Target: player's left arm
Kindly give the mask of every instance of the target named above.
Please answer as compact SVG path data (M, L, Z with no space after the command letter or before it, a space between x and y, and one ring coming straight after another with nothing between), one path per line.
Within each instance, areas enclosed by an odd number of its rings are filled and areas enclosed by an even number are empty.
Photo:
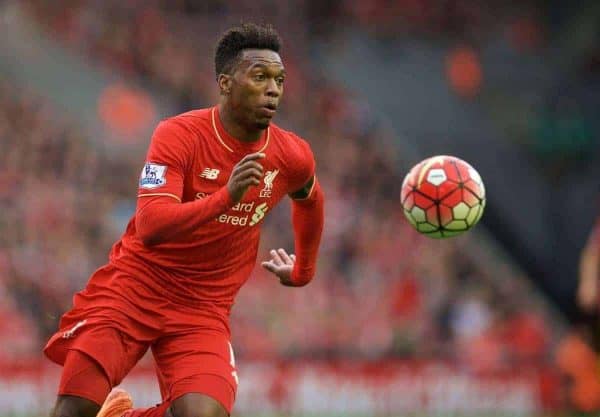
M282 285L291 286L303 286L309 283L315 274L317 258L324 222L324 195L314 172L314 159L309 149L308 153L309 161L307 171L311 172L309 179L304 181L302 186L289 194L292 201L292 221L295 239L295 254L288 255L284 249L270 250L271 260L262 263L263 267L273 273L279 278Z

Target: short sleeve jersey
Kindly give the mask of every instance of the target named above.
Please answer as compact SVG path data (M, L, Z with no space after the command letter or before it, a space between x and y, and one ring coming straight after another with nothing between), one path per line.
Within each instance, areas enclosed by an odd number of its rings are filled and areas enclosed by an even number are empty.
M314 176L315 165L313 155L307 142L292 133L271 124L258 141L251 143L238 141L227 133L220 121L217 107L184 113L161 122L155 130L139 180L139 197L168 196L184 204L198 199L202 199L225 188L233 167L247 154L260 151L267 155L260 162L265 170L260 186L251 187L240 202L191 233L175 237L168 242L147 248L136 235L135 216L131 219L123 236L113 247L110 257L111 263L147 284L156 288L174 301L189 304L208 302L230 308L239 289L248 278L256 262L261 226L265 217L284 196L302 188Z

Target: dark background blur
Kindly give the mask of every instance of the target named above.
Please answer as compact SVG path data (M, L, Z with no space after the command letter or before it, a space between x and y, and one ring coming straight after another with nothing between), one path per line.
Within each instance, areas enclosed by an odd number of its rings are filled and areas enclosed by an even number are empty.
M258 270L241 292L232 319L234 346L242 362L277 358L284 361L325 360L376 361L382 360L445 361L470 374L537 371L551 381L537 390L547 397L538 408L591 410L600 404L600 382L583 379L565 363L587 363L581 349L566 350L573 361L558 360L568 334L583 319L575 304L579 256L599 212L600 1L364 0L327 1L59 0L17 0L0 2L0 297L2 310L0 361L25 360L35 364L45 340L56 328L59 316L70 306L72 294L82 288L93 270L104 263L111 244L118 239L135 206L136 185L151 132L160 118L216 103L217 93L212 59L214 43L225 29L244 20L273 23L285 41L282 55L288 74L283 105L276 122L308 139L314 151L327 200L326 226L317 279L305 290L291 293ZM437 242L417 235L403 218L398 192L404 174L422 158L447 153L471 162L486 183L488 202L482 223L469 235ZM272 246L293 248L287 203L267 218L260 257Z

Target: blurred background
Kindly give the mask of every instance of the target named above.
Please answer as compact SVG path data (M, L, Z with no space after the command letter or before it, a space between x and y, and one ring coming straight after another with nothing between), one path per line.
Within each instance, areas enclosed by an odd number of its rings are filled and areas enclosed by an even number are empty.
M0 375L0 415L17 417L47 415L54 401L60 368L41 357L41 348L93 270L106 262L109 247L118 239L134 209L138 177L153 128L161 118L217 103L213 63L214 43L225 29L242 21L271 22L285 40L282 55L288 74L284 101L276 122L308 139L317 158L318 174L327 197L325 232L316 280L301 291L289 291L258 269L238 297L231 323L241 383L234 416L567 416L600 411L600 381L594 333L597 307L584 312L575 304L580 260L586 243L598 265L600 234L593 236L593 224L600 211L600 1L365 0L119 0L0 0ZM439 242L417 235L405 220L398 200L401 181L410 167L425 157L446 153L465 159L478 169L487 185L488 203L481 225L464 236ZM267 218L259 257L265 258L270 247L294 248L287 202ZM139 405L152 405L160 400L150 357L145 357L124 383Z

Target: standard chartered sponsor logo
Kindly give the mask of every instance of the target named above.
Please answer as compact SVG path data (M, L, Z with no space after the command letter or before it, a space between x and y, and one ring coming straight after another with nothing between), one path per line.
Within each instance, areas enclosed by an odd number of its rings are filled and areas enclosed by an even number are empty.
M256 207L255 213L252 215L252 219L249 226L253 226L262 220L264 217L269 208L266 203L262 203Z
M246 202L244 203L240 202L233 206L228 213L222 214L215 219L218 223L230 224L236 226L253 226L260 222L264 217L269 208L265 202L255 206L255 202Z

